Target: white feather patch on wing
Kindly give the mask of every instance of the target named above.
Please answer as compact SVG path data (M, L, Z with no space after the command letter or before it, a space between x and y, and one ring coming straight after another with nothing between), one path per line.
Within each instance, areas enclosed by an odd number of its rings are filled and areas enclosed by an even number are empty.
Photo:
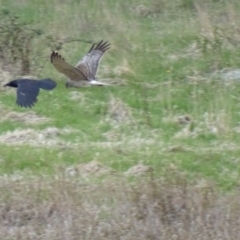
M99 81L94 80L90 81L91 86L92 85L96 85L100 86L105 85L103 86L112 85L110 84L101 82Z

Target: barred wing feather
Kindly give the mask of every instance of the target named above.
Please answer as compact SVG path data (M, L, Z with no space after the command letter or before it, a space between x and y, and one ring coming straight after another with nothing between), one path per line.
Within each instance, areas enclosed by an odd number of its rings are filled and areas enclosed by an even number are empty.
M91 48L87 54L77 63L76 68L77 68L81 71L90 79L95 79L95 78L98 68L99 63L103 55L110 47L110 43L107 42L109 41L103 42L103 40L96 45L94 43Z
M64 58L60 57L62 56L58 54L59 53L53 51L53 52L51 55L51 62L56 69L60 72L64 74L66 76L71 80L73 81L88 80L88 79L85 74L80 70L82 69L76 68L67 62L66 62Z

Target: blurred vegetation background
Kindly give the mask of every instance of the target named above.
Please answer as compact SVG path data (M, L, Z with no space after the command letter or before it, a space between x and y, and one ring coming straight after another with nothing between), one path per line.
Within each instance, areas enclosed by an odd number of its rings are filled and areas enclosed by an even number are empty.
M50 236L54 239L73 239L81 233L82 239L161 239L191 239L196 236L200 239L216 239L224 232L229 239L237 239L239 227L232 229L226 225L226 211L235 222L240 221L236 214L240 210L236 205L228 206L229 194L234 194L233 202L237 199L240 168L240 120L240 57L239 53L240 35L240 2L236 0L227 1L213 0L178 0L174 1L160 0L127 0L123 1L99 0L22 0L16 1L0 0L0 84L0 147L1 175L24 180L23 196L28 196L32 205L41 212L42 200L59 205L53 211L58 211L67 199L73 201L68 207L76 207L78 197L72 189L82 190L80 185L68 186L68 180L73 184L80 179L90 188L97 185L99 189L97 197L88 189L87 196L81 200L98 206L96 225L104 229L102 225L109 216L120 224L126 220L120 217L123 205L127 203L126 211L130 212L133 207L141 210L141 216L132 214L126 217L131 223L126 229L131 229L128 236L123 226L115 228L109 223L114 230L102 235L91 225L92 221L81 223L82 228L93 228L91 234L73 227L68 231L63 227L53 227L54 235L48 235L41 229L39 239ZM56 50L70 63L75 65L92 46L90 45L103 39L111 42L111 49L105 53L98 70L98 78L114 85L100 88L65 89L65 76L56 71L50 62L51 51ZM5 82L26 75L38 78L52 78L59 84L53 92L41 92L38 104L31 110L18 108L15 104L15 90L2 88ZM43 187L39 187L41 204L26 191L30 183L44 178ZM223 193L226 198L221 204L217 221L212 225L204 219L208 214L214 218L216 213L210 206L218 206ZM55 187L54 179L64 174L63 187L66 191L67 197L61 200L52 200L62 196L60 188ZM132 231L132 227L141 218L143 226L152 225L151 235L147 229ZM16 200L12 191L1 202L21 203L21 196ZM160 204L159 212L152 217L150 205ZM166 226L164 221L171 222L174 217L180 227ZM115 198L119 208L104 211L104 206L117 206L111 202ZM31 225L36 238L37 216ZM109 194L110 185L115 183L113 193ZM185 229L198 224L199 229L191 228L192 232ZM175 211L183 211L186 215L177 216ZM175 199L182 195L181 201L175 205ZM19 188L10 180L4 180L12 182L11 189ZM202 221L192 224L198 216ZM126 199L116 193L121 190ZM149 223L154 220L158 219L154 226ZM80 215L87 213L78 208ZM143 181L147 188L139 185ZM44 188L49 188L44 196ZM146 200L141 199L146 194ZM27 239L24 232L23 239ZM125 182L119 187L121 181ZM99 202L94 201L99 197ZM164 200L158 196L164 196Z

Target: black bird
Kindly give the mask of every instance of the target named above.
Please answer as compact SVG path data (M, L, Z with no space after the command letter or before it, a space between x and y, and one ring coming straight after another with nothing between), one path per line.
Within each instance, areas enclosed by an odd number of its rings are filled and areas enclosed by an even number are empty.
M40 88L46 90L50 90L54 89L57 85L55 81L51 79L45 79L37 80L29 79L25 78L27 79L16 79L4 85L4 87L7 86L15 88L17 88L17 97L16 104L21 107L27 107L31 108L38 101L37 99L38 93L39 95Z

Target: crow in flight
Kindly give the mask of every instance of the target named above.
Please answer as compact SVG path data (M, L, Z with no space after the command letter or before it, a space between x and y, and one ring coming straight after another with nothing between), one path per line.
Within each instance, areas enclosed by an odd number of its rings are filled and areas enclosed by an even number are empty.
M25 78L27 79L16 79L4 85L4 87L7 86L15 88L17 88L17 98L16 103L18 106L31 108L38 101L37 99L38 93L39 95L40 88L46 90L51 90L55 88L57 84L56 83L56 82L50 79L45 79L37 80L29 79Z
M51 62L56 69L57 70L69 78L66 83L66 87L77 87L77 88L81 87L94 85L96 86L111 85L106 83L101 82L96 79L96 75L98 68L99 63L103 55L110 47L110 43L101 41L97 44L98 45L94 44L92 46L86 55L79 61L75 67L65 61L65 59L60 55L57 52L53 51L50 58Z

